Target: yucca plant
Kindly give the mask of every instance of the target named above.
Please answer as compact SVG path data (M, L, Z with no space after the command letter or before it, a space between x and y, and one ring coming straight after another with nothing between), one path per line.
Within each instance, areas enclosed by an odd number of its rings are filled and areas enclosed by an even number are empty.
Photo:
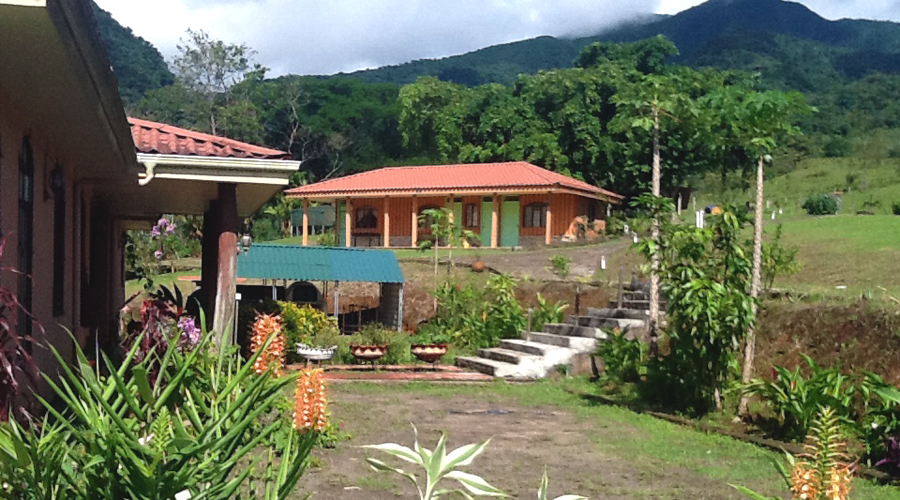
M401 475L409 480L415 487L420 500L433 500L451 493L456 493L470 499L474 496L505 497L509 496L477 475L455 469L470 465L477 456L481 454L489 443L490 439L480 443L465 445L447 453L446 448L447 435L443 433L434 450L425 449L419 444L417 428L413 424L414 438L413 449L394 443L362 446L364 448L378 450L399 459L420 466L424 471L424 484L420 483L420 479L414 474L391 466L380 460L369 457L365 459L374 470L393 472ZM549 480L545 469L538 493L539 500L547 500ZM450 489L439 487L439 483L445 479L456 480L463 488ZM553 500L587 500L587 498L575 495L563 495Z
M212 335L206 334L192 351L182 352L173 338L163 352L152 351L140 362L134 362L140 342L131 347L122 366L117 368L104 356L109 376L99 378L76 343L77 362L71 368L53 346L48 346L63 370L59 379L44 377L63 406L39 397L48 415L34 431L13 422L0 427L0 471L8 487L0 492L0 497L15 499L104 499L169 500L177 497L210 500L251 498L284 499L291 492L305 468L307 455L316 438L315 433L293 433L276 449L266 449L268 436L282 423L277 420L264 426L259 423L272 415L275 401L295 377L252 376L257 355L243 361L229 347L212 345ZM261 463L265 469L260 479L251 477ZM158 376L150 381L148 367L156 368Z

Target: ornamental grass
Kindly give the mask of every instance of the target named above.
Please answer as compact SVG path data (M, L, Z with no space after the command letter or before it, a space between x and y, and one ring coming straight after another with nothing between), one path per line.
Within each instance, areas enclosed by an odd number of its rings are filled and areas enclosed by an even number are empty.
M285 343L280 316L274 315L257 313L256 318L252 326L250 342L250 350L254 354L267 343L270 337L274 336L273 340L269 343L264 352L257 357L253 367L256 374L262 374L271 369L277 377L281 375L284 366L285 350Z
M302 432L315 431L322 432L327 426L327 398L323 370L316 368L302 370L298 379L298 383L295 395L294 408L294 428Z

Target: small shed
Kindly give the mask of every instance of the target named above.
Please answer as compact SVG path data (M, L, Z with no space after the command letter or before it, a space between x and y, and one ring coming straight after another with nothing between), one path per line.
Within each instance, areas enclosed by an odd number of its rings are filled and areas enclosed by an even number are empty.
M402 329L403 316L403 290L405 279L393 251L354 248L298 246L294 245L255 244L238 256L237 277L245 279L279 280L301 282L345 282L376 283L380 285L380 299L378 307L378 320L390 328ZM335 316L339 311L339 288L335 287L334 304Z

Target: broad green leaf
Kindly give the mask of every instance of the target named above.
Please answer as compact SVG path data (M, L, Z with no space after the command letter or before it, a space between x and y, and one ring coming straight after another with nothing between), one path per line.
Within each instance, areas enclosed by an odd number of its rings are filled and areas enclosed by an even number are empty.
M458 467L470 465L477 456L482 453L491 440L489 439L481 443L467 445L456 449L446 456L441 467L441 471L447 471Z
M486 496L507 497L505 493L489 484L482 478L476 475L460 471L453 471L444 476L449 479L454 479L458 481L471 493L477 496Z
M378 445L366 445L361 447L385 452L400 459L425 467L425 465L421 457L412 450L407 447L393 443L386 443Z
M729 484L733 488L755 500L781 500L777 497L767 497L745 487L737 485Z

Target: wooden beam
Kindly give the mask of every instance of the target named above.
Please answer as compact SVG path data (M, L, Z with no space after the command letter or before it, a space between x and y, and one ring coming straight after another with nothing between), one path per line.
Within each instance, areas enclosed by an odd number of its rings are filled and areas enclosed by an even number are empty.
M303 210L302 219L302 246L309 246L309 203L308 199L303 199L302 210Z
M547 205L545 225L545 244L549 246L552 242L552 192L548 192L547 199Z
M414 249L418 247L418 198L414 196L412 198L411 221L411 245Z
M390 218L390 198L386 197L385 196L383 206L383 215L384 219L383 228L383 245L386 249L390 247L390 233L391 235L390 226L391 221Z
M492 209L491 242L491 248L498 248L499 244L500 228L499 229L500 217L500 196L494 195L492 198Z
M213 329L216 333L216 340L228 344L231 340L231 332L234 327L236 284L238 229L240 224L238 213L235 184L221 183L218 186L218 202L216 206L218 213L216 218L217 226L217 265L216 290Z
M351 201L348 197L345 201L345 225L344 229L345 233L345 247L351 247L352 233L352 213L353 209Z

